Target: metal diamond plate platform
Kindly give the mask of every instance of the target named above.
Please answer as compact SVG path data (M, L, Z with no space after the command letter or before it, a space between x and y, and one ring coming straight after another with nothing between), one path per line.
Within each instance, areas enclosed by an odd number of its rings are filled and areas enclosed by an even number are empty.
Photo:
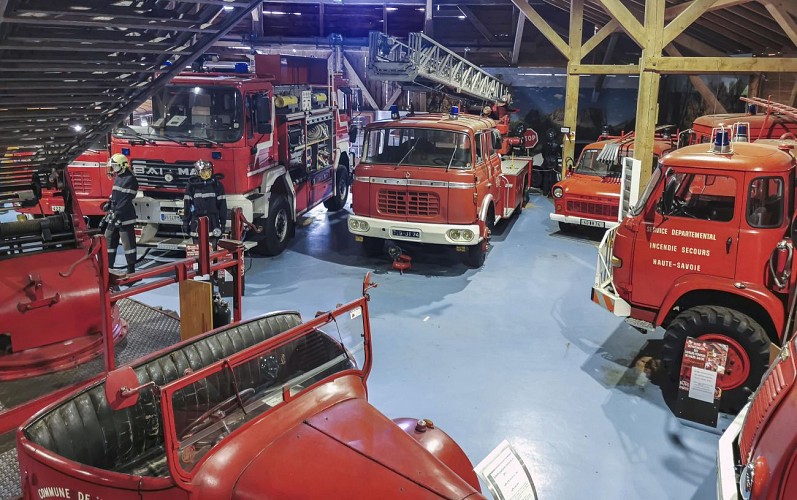
M172 312L156 309L131 299L125 299L119 302L121 316L129 323L129 331L127 337L118 343L115 349L117 365L122 365L174 344L180 341L179 318ZM105 361L101 357L70 370L21 380L0 383L0 404L4 409L60 388L82 381L88 380L103 371ZM21 495L15 432L0 435L0 498L5 499Z

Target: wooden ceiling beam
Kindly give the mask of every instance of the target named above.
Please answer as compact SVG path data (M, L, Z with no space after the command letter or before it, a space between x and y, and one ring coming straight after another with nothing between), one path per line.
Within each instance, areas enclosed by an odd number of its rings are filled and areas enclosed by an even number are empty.
M718 0L694 0L676 17L667 24L664 29L663 42L665 46L672 42L678 35L682 33L700 17L704 13L708 11Z
M691 2L687 2L665 9L665 20L671 20L676 18L683 12L692 7L698 0L694 0ZM718 0L707 10L711 11L735 6L752 2L753 0Z
M708 57L662 57L652 59L648 67L655 72L671 74L725 74L729 73L790 72L797 72L797 57L790 58L731 57L712 58Z
M570 50L568 45L556 31L539 14L526 0L512 0L512 2L520 11L554 46L561 53L568 59L570 59Z
M762 4L780 26L795 46L797 46L797 24L791 16L786 10L781 2L767 1Z
M644 27L630 11L618 0L599 0L600 3L609 14L620 23L623 30L641 47L647 46L647 36Z
M581 59L593 50L604 40L613 33L620 29L621 29L620 24L615 18L599 29L590 39L585 42L581 48Z
M466 16L469 21L482 35L486 39L491 42L495 42L496 40L495 36L491 33L483 23L473 12L470 8L464 5L460 5L459 10Z
M726 113L727 111L701 77L696 75L689 75L690 81L695 89L701 96L705 104L705 109L713 110L713 113ZM665 47L665 52L669 55L675 57L683 57L683 56L674 45L671 44Z
M524 29L526 18L522 13L518 16L516 28L513 48L511 58L511 64L516 65L518 64L522 42Z

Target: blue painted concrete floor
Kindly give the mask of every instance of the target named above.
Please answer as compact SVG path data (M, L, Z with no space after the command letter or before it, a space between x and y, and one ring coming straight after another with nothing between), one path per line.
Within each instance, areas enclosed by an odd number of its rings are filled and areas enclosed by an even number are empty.
M413 253L413 268L403 275L391 269L388 258L365 258L346 228L346 212L329 213L322 207L308 214L286 252L276 258L252 258L246 278L244 318L275 310L298 309L306 318L359 296L364 273L372 271L379 286L372 294L371 311L374 336L374 363L369 385L370 401L388 417L430 418L459 442L475 465L505 438L515 447L532 474L540 500L613 499L704 499L715 498L715 453L719 432L687 426L671 415L660 393L641 371L645 354L657 352L663 332L642 335L590 301L599 235L564 236L550 219L551 201L534 195L519 218L497 228L483 269L467 269L454 252L434 248L427 254ZM167 288L140 296L145 303L178 310L176 289Z

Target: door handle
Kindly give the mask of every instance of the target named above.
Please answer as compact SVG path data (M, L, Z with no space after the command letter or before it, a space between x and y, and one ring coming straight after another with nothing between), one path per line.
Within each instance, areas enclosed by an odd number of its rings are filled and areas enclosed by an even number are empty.
M728 237L726 241L726 253L729 253L732 243L732 238L730 237Z

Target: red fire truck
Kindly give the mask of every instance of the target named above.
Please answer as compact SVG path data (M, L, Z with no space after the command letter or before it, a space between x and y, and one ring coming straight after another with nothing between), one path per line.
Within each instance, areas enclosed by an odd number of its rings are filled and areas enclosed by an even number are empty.
M182 343L104 376L34 416L18 431L18 447L24 499L56 498L117 499L259 498L484 498L471 462L460 447L430 420L399 418L391 421L368 403L366 383L373 363L366 277L363 297L304 323L296 312L276 313L226 327Z
M797 120L791 116L789 111L790 107L759 98L740 98L749 105L746 113L733 113L706 115L696 118L686 137L688 144L710 143L712 130L720 126L730 126L739 122L744 122L749 124L748 136L751 141L761 138L778 138L787 133L797 133Z
M395 119L369 124L366 130L364 150L353 184L353 215L349 216L349 229L363 245L367 254L375 255L383 250L385 242L405 242L450 245L465 254L465 262L472 267L480 267L484 261L491 231L496 223L521 211L531 168L530 158L514 158L507 154L512 143L519 144L519 138L504 138L499 126L505 134L509 119L506 115L498 122L489 118L457 114L455 107L450 115L434 114Z
M328 77L327 60L273 55L256 55L254 73L250 73L246 63L235 63L230 72L205 72L183 73L154 95L127 126L118 128L112 136L111 153L123 153L129 157L143 195L135 200L140 227L139 244L168 249L182 248L185 235L182 228L183 196L195 160L211 160L225 187L228 209L241 208L246 219L263 229L254 235L257 245L253 251L274 256L285 249L293 233L297 217L322 203L330 210L341 210L348 196L353 158L349 152L348 117L338 111Z
M786 321L787 304L794 285L791 224L794 211L793 191L795 171L794 142L764 139L752 143L732 141L729 128L719 128L712 143L684 147L663 157L638 203L615 229L608 231L600 245L597 275L591 299L644 332L660 326L666 329L661 360L666 374L661 387L667 397L677 388L682 355L687 336L729 345L728 364L716 383L722 391L720 410L737 413L760 381L770 361L770 343L781 344Z
M108 200L113 186L113 178L107 174L107 165L109 157L107 144L99 143L83 153L67 166L67 173L70 177L75 199L83 216L87 218L89 227L97 227L105 213L100 206ZM38 203L35 207L21 208L17 211L34 217L54 215L63 212L65 208L63 198L57 190L48 189L43 191Z
M797 497L797 477L794 473L797 454L797 434L794 430L795 408L797 401L797 364L795 358L797 346L792 338L783 348L762 380L761 384L748 403L731 424L719 440L717 459L717 498L721 500L789 500Z
M581 154L575 167L568 170L567 177L556 184L552 189L555 212L550 214L551 220L558 222L561 231L570 232L581 226L605 228L614 227L618 222L620 190L620 182L623 158L633 156L634 132L616 137L602 136L594 143L587 145ZM654 143L654 162L657 163L659 158L676 147L676 139L667 134L664 128L656 132Z

